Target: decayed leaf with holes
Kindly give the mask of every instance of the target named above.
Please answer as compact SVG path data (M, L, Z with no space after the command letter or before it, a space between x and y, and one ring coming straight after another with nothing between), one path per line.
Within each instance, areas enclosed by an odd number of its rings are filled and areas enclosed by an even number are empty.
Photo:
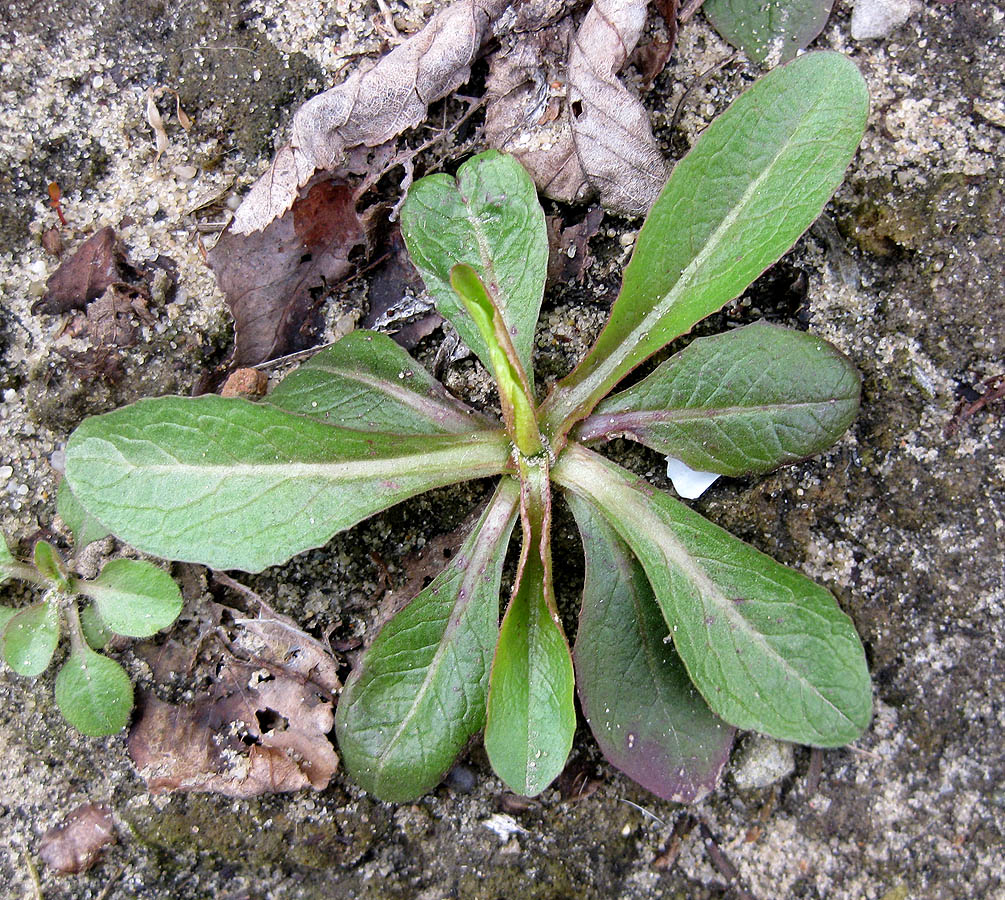
M335 721L329 688L299 674L296 666L287 665L291 660L268 660L258 656L249 664L233 658L224 664L212 694L178 707L146 694L142 700L141 716L128 737L129 754L151 792L174 791L213 792L235 797L249 797L308 788L324 790L337 766L339 758L327 736ZM328 672L318 675L331 684ZM321 671L316 664L309 671Z
M507 54L495 57L488 85L489 104L486 116L486 132L489 143L516 156L526 166L543 192L554 199L573 202L595 193L607 209L627 215L643 215L655 201L670 171L652 134L648 114L640 101L616 77L638 41L646 20L647 4L641 0L597 0L569 44L566 96L557 118L545 114L548 104L559 97L561 79L541 64L553 54L544 52L552 42L561 45L568 22L514 44Z
M241 629L234 641L234 647L253 659L262 658L277 660L290 672L312 682L332 694L338 691L341 685L337 673L337 664L323 644L300 628L292 618L282 615L260 600L260 612L257 618L238 619L237 623Z
M366 244L363 228L355 209L355 196L349 184L327 177L307 188L286 214L272 223L263 231L245 235L233 229L224 233L209 254L209 261L235 320L236 335L235 366L249 366L311 346L318 302L314 292L347 276L355 268L348 258L353 250Z

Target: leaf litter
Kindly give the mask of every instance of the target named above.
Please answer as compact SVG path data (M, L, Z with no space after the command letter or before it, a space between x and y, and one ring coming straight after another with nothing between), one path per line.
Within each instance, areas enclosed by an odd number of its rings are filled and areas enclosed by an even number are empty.
M140 717L129 734L128 748L131 759L152 792L177 791L213 792L243 798L309 788L324 790L337 767L338 757L328 735L334 724L333 700L340 687L335 661L325 646L262 601L258 617L235 619L233 637L229 641L216 629L224 645L211 688L191 702L174 706L149 692L143 693Z
M617 77L635 49L646 21L647 4L638 0L597 0L579 24L575 0L536 0L515 6L493 0L456 0L375 63L361 65L341 83L305 102L294 116L290 142L278 151L270 168L253 186L208 259L235 320L236 348L230 367L251 366L310 347L319 328L322 290L358 271L354 256L369 250L366 225L388 209L380 202L357 214L359 200L393 166L403 165L402 196L410 184L416 149L394 150L398 137L425 121L430 104L455 92L467 80L485 45L492 46L485 97L474 101L462 121L485 103L484 142L517 156L546 195L568 203L597 196L605 208L627 216L646 213L670 171L655 141L644 105ZM368 324L383 323L409 349L441 323L438 316L427 313L395 247L372 286ZM648 82L665 63L676 34L677 2L665 0L658 7L668 39L643 66Z
M367 245L363 224L356 210L357 194L344 179L322 175L300 193L289 212L272 222L262 231L244 235L228 229L207 256L235 321L236 345L232 366L249 367L310 346L320 325L321 290L351 275L356 269L352 254Z

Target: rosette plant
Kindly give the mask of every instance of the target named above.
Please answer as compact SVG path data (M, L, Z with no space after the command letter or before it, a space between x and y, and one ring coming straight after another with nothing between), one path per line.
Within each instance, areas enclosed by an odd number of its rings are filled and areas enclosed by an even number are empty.
M859 377L842 354L817 337L761 323L693 342L625 391L611 394L626 375L741 292L811 225L839 183L862 135L868 110L866 86L852 63L835 53L811 53L763 77L715 120L677 166L642 228L606 328L578 366L538 401L531 360L548 256L544 216L533 184L517 162L494 151L472 158L453 176L437 174L414 183L401 213L405 242L439 309L496 379L503 421L492 421L452 396L389 338L373 332L353 332L290 375L262 403L216 397L151 399L83 422L67 444L66 479L87 511L123 540L152 554L254 573L328 541L332 535L419 492L470 479L499 476L496 492L443 572L385 625L362 656L340 698L335 729L347 769L362 786L382 799L404 801L434 788L472 736L481 730L491 766L510 789L537 795L562 771L576 727L574 691L605 756L660 796L690 802L711 789L727 757L735 727L815 746L839 746L856 738L870 721L871 691L863 649L852 624L827 590L733 537L677 500L607 459L595 449L613 436L627 436L695 469L732 476L762 473L822 451L843 433L858 409ZM571 504L588 564L574 652L570 650L555 601L550 539L553 505L560 494ZM519 521L522 543L514 586L500 624L500 583L511 532Z

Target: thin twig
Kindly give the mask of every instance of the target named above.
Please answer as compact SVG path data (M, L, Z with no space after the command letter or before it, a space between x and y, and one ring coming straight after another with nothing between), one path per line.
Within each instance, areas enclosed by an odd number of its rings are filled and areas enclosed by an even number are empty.
M737 55L735 51L700 74L685 91L678 102L670 122L669 129L671 133L676 130L685 104L692 92L707 82L709 78L735 59Z
M26 850L23 854L24 862L29 874L33 886L34 892L35 900L43 900L43 895L40 881L37 870L29 854Z
M689 0L680 12L678 16L678 20L680 24L685 24L699 11L705 0Z
M115 871L109 879L100 893L96 896L95 900L105 900L110 892L115 882L122 874L125 870L126 866L123 864Z

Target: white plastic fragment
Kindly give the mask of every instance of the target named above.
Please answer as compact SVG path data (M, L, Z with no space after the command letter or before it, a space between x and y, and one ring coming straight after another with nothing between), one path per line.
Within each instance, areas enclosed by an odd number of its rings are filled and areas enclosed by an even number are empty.
M674 489L683 499L696 499L720 476L716 473L705 472L692 469L680 460L667 456L667 473L673 484Z
M485 819L482 823L485 827L492 831L499 837L500 841L504 843L515 834L520 833L526 833L526 830L509 815L500 813L496 813Z

